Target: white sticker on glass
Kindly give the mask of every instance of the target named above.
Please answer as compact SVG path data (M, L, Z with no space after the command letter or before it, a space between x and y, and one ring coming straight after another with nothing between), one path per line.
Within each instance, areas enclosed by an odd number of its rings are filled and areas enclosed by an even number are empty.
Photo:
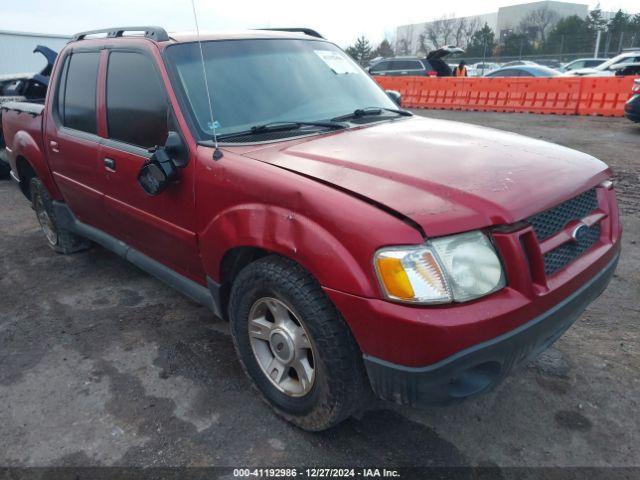
M314 50L314 52L336 75L349 74L355 74L360 73L360 71L353 62L340 52L336 52L324 50Z

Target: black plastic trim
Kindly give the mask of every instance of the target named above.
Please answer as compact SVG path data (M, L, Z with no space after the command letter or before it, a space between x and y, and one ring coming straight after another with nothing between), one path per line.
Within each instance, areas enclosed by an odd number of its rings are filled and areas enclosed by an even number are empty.
M605 290L615 271L619 258L619 252L608 264L586 284L545 313L509 332L456 353L436 363L421 367L410 367L396 364L368 355L363 355L366 368L374 392L383 399L410 405L443 405L450 404L489 390L501 382L515 365L534 358L557 340L580 316L587 306Z
M104 29L100 29L81 32L75 34L70 41L75 41L84 40L89 35L102 34L102 33L106 34L107 38L116 38L123 37L125 32L144 32L145 37L159 42L168 41L170 38L165 29L158 26L132 26L128 27L113 27Z
M207 276L208 288L203 286L183 276L161 263L151 258L114 237L96 228L79 221L65 203L53 201L57 220L60 226L97 243L157 278L166 284L179 291L193 300L207 307L217 316L221 316L222 312L220 304L220 285Z
M322 39L325 39L322 35L315 30L309 28L303 27L286 27L282 28L261 28L257 30L266 31L276 31L296 33L302 33L306 35Z

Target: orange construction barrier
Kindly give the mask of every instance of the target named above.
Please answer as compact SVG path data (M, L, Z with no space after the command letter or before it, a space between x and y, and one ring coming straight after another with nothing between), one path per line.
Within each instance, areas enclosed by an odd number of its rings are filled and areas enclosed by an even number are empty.
M403 97L403 105L410 108L452 109L506 112L519 112L570 115L592 115L623 116L624 104L630 96L634 77L567 77L545 78L513 77L498 78L414 77L375 77L379 84L386 89L394 89L400 91Z
M585 115L622 116L625 102L629 99L635 78L640 78L640 77L625 76L623 77L586 77L582 78L582 87L579 105L577 111L578 114Z

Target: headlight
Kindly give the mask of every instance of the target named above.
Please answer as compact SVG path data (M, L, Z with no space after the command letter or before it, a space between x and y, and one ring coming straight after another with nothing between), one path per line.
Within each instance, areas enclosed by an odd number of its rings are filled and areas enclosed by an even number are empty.
M421 304L431 304L468 301L496 291L505 286L504 273L499 259L490 241L482 232L475 231L467 233L429 240L425 245L415 246L385 248L378 251L374 259L375 268L386 297L392 300Z

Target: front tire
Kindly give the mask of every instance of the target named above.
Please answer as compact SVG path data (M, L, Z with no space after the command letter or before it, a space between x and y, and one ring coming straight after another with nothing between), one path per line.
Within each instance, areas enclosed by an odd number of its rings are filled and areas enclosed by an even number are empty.
M233 341L244 369L265 401L284 419L305 430L318 431L332 427L356 412L370 391L367 381L360 351L350 331L338 311L326 296L317 281L295 262L278 256L268 256L251 264L240 272L232 287L229 308Z
M71 232L58 224L53 203L46 189L40 179L35 177L30 180L30 190L33 209L36 211L37 218L49 246L58 253L65 254L69 254L84 250L90 247L90 241Z

